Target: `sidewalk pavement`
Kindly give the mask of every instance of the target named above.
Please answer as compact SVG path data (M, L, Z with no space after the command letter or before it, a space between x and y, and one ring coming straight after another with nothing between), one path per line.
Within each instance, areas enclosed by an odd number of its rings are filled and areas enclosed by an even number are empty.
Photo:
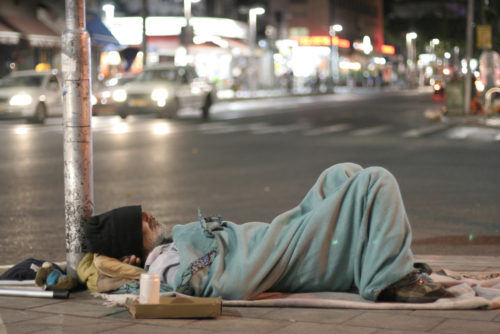
M357 333L378 334L461 333L500 333L500 309L492 310L383 310L288 308L232 307L224 307L221 317L209 320L191 319L133 319L124 307L105 307L101 299L92 297L87 290L71 294L68 300L22 297L0 297L0 334L9 333L119 333L184 333L188 334L231 333L281 333L285 334L304 333ZM429 263L435 271L443 268L463 272L500 272L500 256L457 256L423 255L415 257L417 261Z

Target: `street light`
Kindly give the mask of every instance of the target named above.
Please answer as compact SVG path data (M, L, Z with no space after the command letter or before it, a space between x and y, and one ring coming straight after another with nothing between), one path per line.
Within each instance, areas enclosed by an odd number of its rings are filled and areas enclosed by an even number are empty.
M435 46L440 44L440 40L436 38L434 38L430 41L431 53L432 54L436 55L435 54Z
M412 40L417 38L418 36L416 32L410 32L406 34L407 41L408 39Z
M190 26L190 21L192 14L192 3L197 3L201 1L199 0L184 0L184 14L186 21L186 26Z
M339 61L338 42L334 44L334 40L336 37L336 33L343 30L343 26L339 24L335 24L330 26L329 30L330 38L330 47L331 45L330 54L330 74L327 82L329 89L333 89L331 80L333 76L333 82L337 84L339 77Z
M257 7L249 9L249 33L250 55L250 63L249 84L251 91L255 91L257 85L255 75L256 75L255 64L255 49L257 29L256 22L257 24L257 15L261 15L265 13L265 9L261 7Z
M108 25L109 25L114 17L115 6L112 4L104 4L102 7L102 9L105 13L105 20Z
M440 60L438 60L435 50L435 46L440 44L438 43L440 43L439 39L435 38L434 38L430 41L430 45L431 57L432 55L431 61L434 62L434 66L436 64L440 65ZM433 65L433 70L435 69Z
M415 73L416 55L416 47L414 42L413 42L417 37L417 33L413 32L410 32L406 34L407 57L407 67L408 79L410 87L412 87L417 84L416 83Z

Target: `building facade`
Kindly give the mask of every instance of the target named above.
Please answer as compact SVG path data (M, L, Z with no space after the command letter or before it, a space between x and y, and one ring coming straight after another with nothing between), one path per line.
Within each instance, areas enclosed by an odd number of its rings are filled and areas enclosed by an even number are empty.
M34 69L36 65L41 63L48 64L53 67L60 65L60 37L57 32L41 21L39 17L48 14L48 8L41 6L35 6L29 1L2 0L0 8L0 76L5 75L13 70Z
M288 64L296 79L316 85L320 82L326 83L332 80L338 85L374 86L390 83L393 79L393 72L388 60L395 52L394 48L384 43L384 33L383 0L287 0L287 8L286 23L287 39L296 43L287 43L279 42L282 63ZM284 74L287 66L281 66Z

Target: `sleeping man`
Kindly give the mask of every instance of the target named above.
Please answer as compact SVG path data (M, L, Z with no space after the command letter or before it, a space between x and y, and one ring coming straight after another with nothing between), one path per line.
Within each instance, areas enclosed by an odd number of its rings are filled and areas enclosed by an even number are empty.
M453 297L440 285L429 279L427 266L414 263L411 248L411 231L397 182L391 173L380 167L363 168L350 162L332 166L324 171L299 205L275 217L271 223L252 222L239 225L222 219L218 216L206 218L199 214L199 221L175 226L168 236L164 225L157 222L151 212L143 212L140 206L122 207L91 218L84 224L88 251L119 259L123 262L144 267L147 271L160 274L161 280L175 291L202 297L221 297L225 299L249 299L263 292L284 292L357 291L363 298L374 301L431 302L441 298Z

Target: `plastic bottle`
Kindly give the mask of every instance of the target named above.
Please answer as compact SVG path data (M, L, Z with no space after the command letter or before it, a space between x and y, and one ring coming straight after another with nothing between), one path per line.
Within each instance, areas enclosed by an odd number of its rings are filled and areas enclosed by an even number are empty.
M160 284L160 278L158 274L142 273L140 279L140 287L139 304L159 304Z

